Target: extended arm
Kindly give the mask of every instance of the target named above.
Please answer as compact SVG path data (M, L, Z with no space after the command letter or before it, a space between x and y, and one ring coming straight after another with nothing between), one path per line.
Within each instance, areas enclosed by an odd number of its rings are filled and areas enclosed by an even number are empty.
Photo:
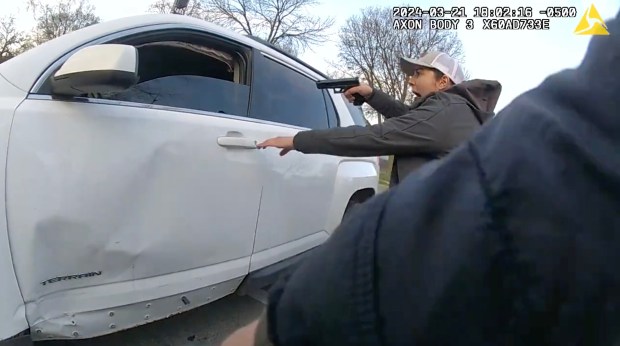
M443 132L447 126L441 122L449 121L446 114L456 111L451 107L458 107L462 105L455 105L445 104L445 100L436 98L428 100L423 105L404 115L386 120L384 123L370 126L353 126L320 130L301 131L294 138L294 149L307 154L315 153L342 156L360 157L369 156L427 153L432 154L444 151L441 141Z
M413 108L397 100L385 93L374 88L372 94L365 100L369 105L387 119L401 116L409 112Z

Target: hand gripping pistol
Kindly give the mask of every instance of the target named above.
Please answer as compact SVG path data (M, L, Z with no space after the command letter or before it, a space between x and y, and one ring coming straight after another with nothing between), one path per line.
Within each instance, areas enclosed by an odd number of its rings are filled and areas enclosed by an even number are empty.
M358 78L344 78L342 79L331 79L319 81L316 82L318 89L335 89L335 93L342 93L351 88L360 85ZM365 101L364 97L356 93L354 95L353 93L354 99L353 105L357 106L361 106Z

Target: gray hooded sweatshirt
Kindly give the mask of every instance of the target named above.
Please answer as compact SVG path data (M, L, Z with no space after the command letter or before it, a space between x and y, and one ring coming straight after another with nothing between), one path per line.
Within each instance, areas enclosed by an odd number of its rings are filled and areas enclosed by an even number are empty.
M323 154L353 157L395 155L390 182L391 186L395 185L409 174L428 162L442 158L460 144L468 139L489 119L493 117L493 112L501 92L501 83L494 81L477 79L463 82L441 92L437 92L416 100L412 105L407 105L378 90L374 90L367 100L368 104L385 117L386 121L381 124L369 126L353 126L320 130L301 131L294 138L294 146L297 151L308 154Z

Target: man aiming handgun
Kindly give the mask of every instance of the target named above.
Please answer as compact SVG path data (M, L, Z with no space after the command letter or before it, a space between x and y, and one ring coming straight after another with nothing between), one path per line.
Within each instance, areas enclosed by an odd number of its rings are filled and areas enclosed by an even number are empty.
M464 81L464 74L459 62L445 53L437 52L430 52L419 59L401 58L401 69L408 77L408 83L416 98L412 105L407 105L398 101L381 91L374 89L367 85L361 85L350 88L344 92L344 96L351 102L360 97L387 119L384 123L370 126L352 126L318 130L301 131L293 137L275 137L258 144L259 148L273 147L282 149L280 155L284 155L293 150L308 154L322 154L355 157L394 155L394 160L390 182L391 187L399 183L410 173L426 163L442 158L461 143L466 140L488 120L492 117L501 91L500 82L487 80L476 80Z

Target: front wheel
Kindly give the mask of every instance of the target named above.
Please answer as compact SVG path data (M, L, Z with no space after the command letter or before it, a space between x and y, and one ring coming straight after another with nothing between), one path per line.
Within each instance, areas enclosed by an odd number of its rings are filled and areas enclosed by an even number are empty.
M342 221L344 221L351 215L353 211L357 209L361 203L358 201L352 200L350 201L349 201L345 209L342 219Z
M367 188L365 189L359 190L354 193L347 204L341 222L345 220L348 217L362 204L373 197L376 194L374 189Z

